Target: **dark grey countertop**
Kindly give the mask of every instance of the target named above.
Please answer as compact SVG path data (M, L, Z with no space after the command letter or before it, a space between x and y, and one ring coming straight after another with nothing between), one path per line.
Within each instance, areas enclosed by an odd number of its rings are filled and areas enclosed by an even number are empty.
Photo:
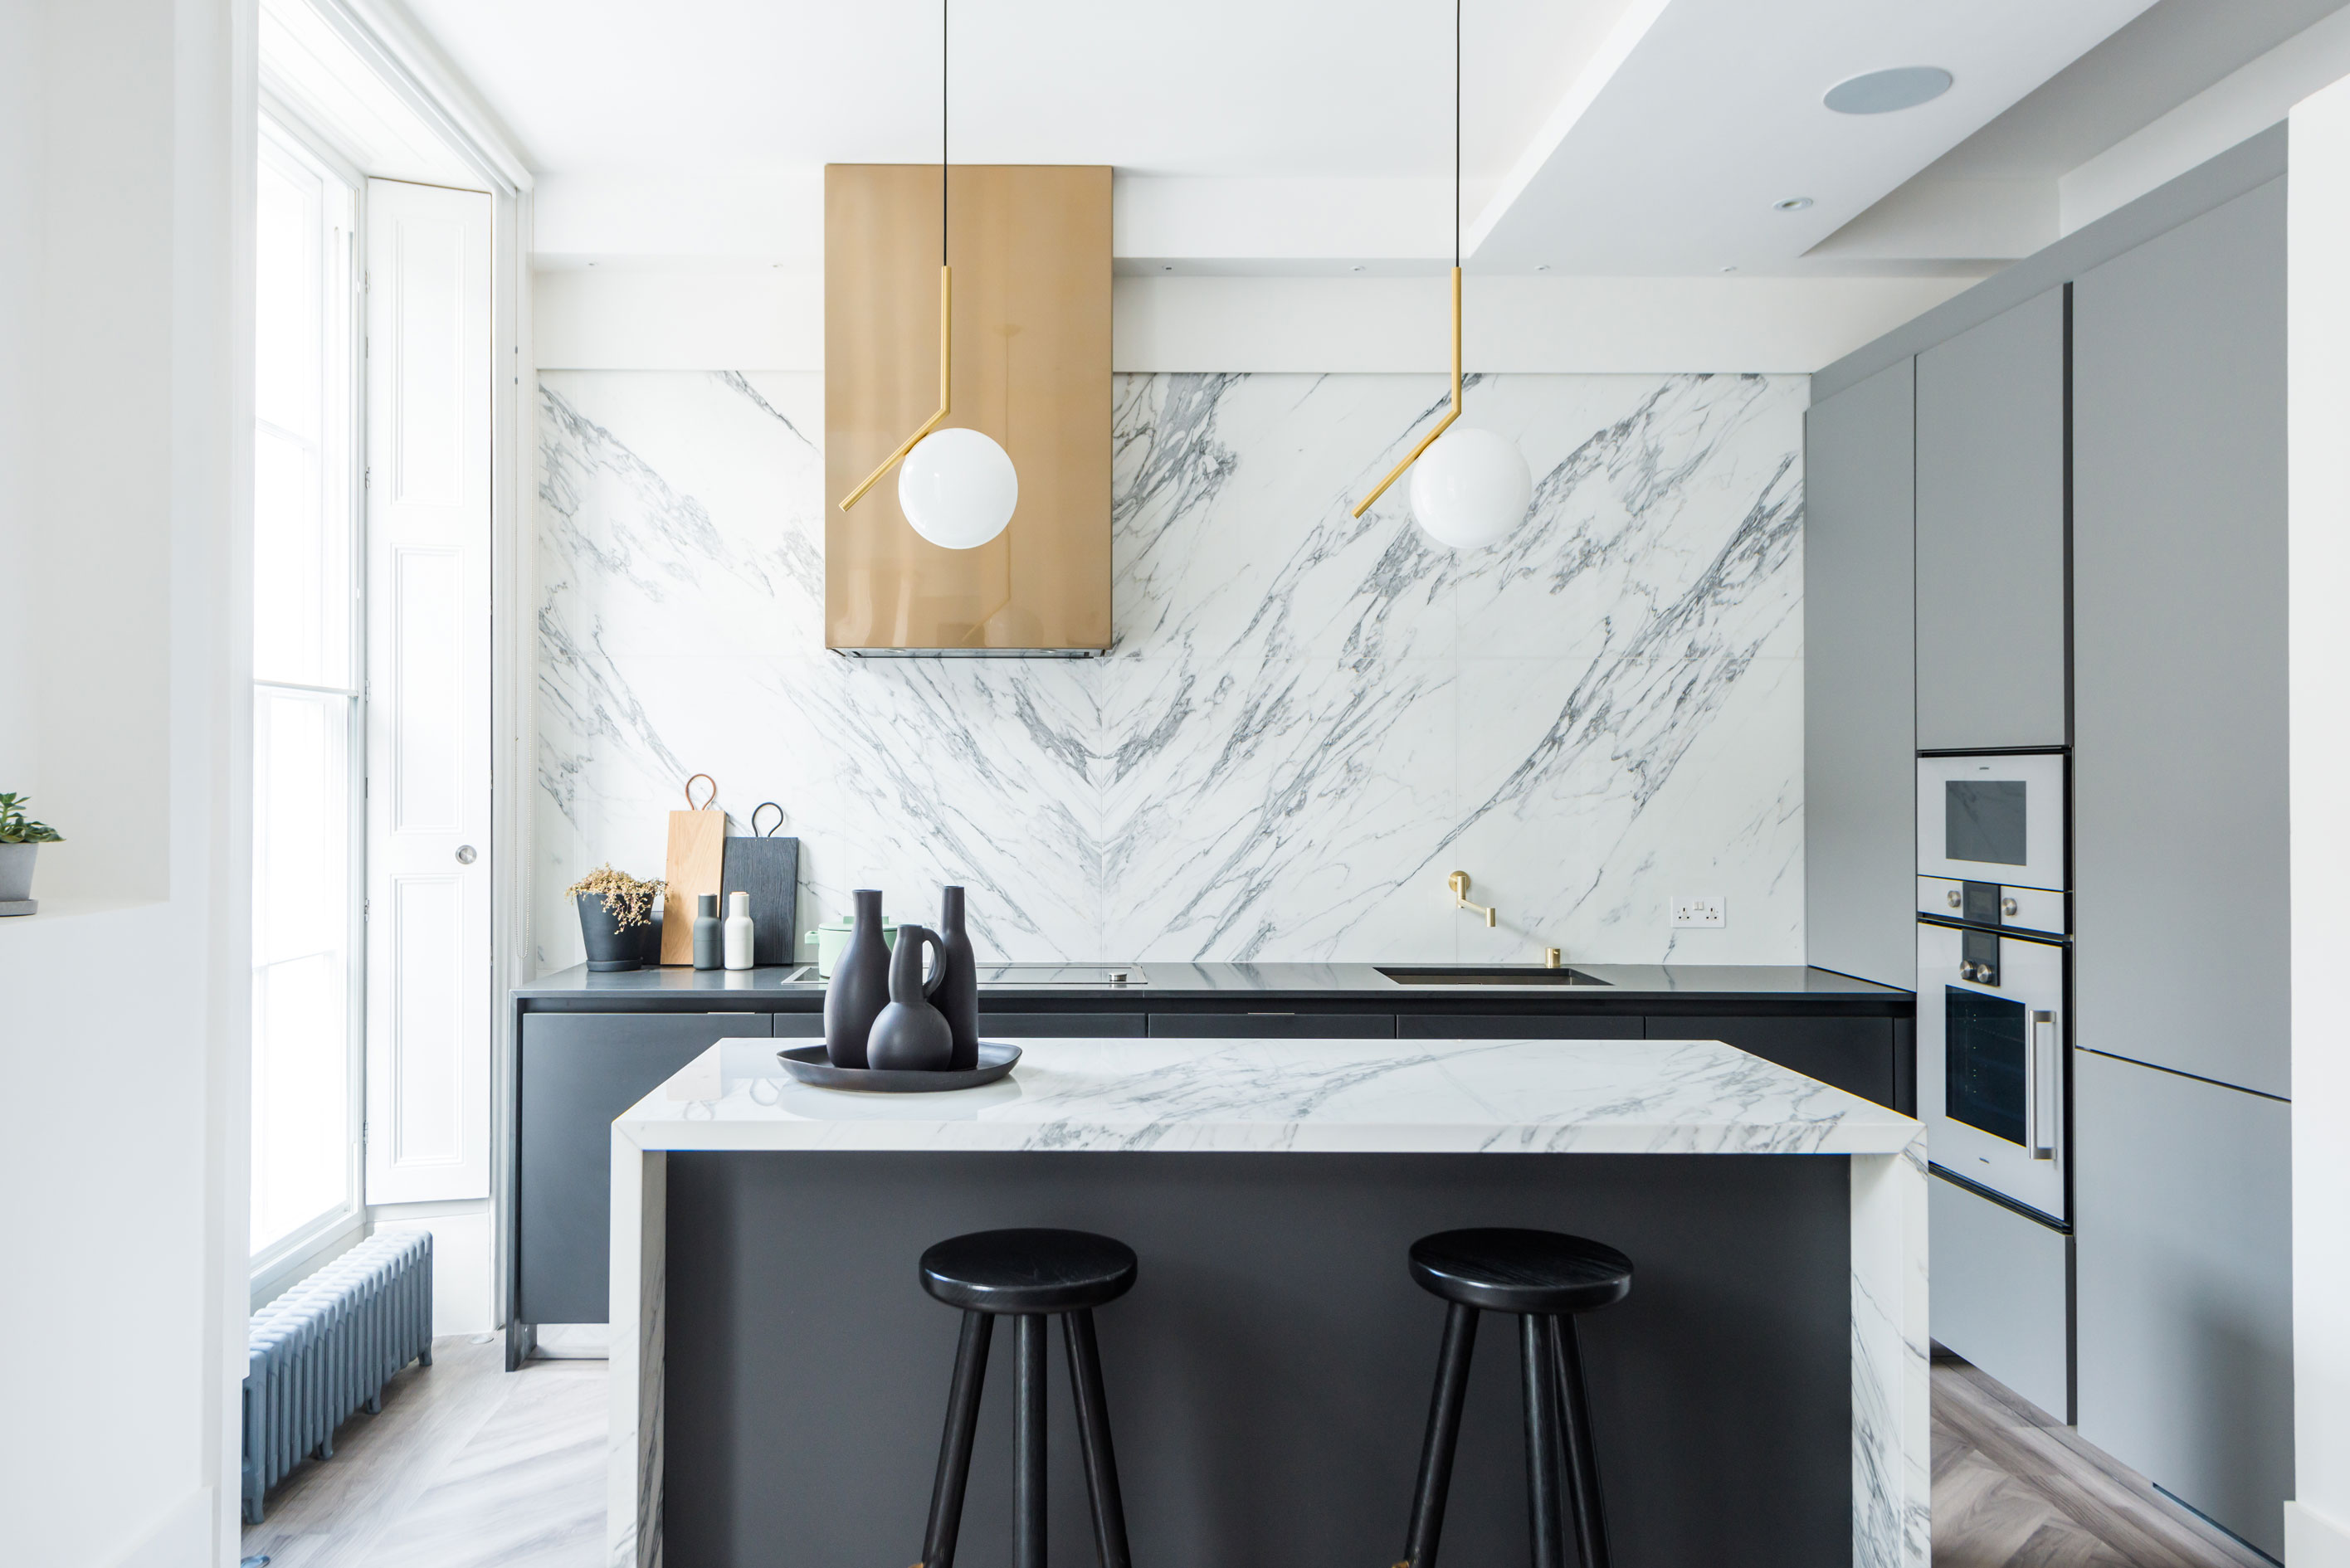
M1567 966L1603 984L1564 986L1542 981L1409 984L1392 980L1367 963L1192 963L1146 961L1122 965L1089 964L1072 968L1123 968L1139 981L1124 985L982 983L983 996L1005 1001L1133 1002L1137 997L1187 1002L1271 997L1344 1002L1543 998L1549 1006L1570 1011L1582 1004L1674 998L1692 1002L1908 1002L1907 992L1805 966L1628 965L1571 963ZM794 1007L819 1002L825 988L811 965L728 972L671 967L594 974L578 965L514 989L520 1002L629 999L671 1003L725 994Z

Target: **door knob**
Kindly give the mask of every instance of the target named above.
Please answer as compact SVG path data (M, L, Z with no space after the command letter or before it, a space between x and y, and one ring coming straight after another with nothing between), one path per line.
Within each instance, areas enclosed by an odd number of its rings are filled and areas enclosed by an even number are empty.
M468 845L460 845L453 857L460 865L471 865L477 859L477 853L474 846Z

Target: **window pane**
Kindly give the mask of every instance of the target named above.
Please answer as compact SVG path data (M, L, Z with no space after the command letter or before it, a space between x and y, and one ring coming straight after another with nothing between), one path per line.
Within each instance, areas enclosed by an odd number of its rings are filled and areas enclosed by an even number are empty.
M349 911L351 700L344 696L265 690L256 694L255 834L252 1245L256 1251L345 1202L349 1195Z
M255 571L255 671L261 680L343 687L350 680L350 501L348 462L350 362L346 291L334 286L347 261L348 229L328 209L339 188L265 137L258 168L256 241L256 408Z

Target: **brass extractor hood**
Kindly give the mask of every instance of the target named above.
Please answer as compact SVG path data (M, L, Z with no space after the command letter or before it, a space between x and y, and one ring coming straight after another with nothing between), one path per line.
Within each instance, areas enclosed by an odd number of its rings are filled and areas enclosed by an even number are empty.
M949 254L953 270L951 425L981 430L1003 446L1018 472L1018 505L1003 535L974 550L946 550L918 536L899 507L894 472L847 512L836 504L938 408L941 168L929 165L828 165L826 171L826 637L828 649L853 656L1096 656L1110 646L1111 171L1107 166L954 165Z

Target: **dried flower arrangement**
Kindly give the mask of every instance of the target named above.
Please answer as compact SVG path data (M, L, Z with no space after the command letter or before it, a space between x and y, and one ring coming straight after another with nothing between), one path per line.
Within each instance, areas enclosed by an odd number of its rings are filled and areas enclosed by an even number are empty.
M613 868L607 862L567 888L565 897L573 898L590 894L598 896L619 929L626 929L649 922L653 899L666 892L665 883L660 879L640 880Z

